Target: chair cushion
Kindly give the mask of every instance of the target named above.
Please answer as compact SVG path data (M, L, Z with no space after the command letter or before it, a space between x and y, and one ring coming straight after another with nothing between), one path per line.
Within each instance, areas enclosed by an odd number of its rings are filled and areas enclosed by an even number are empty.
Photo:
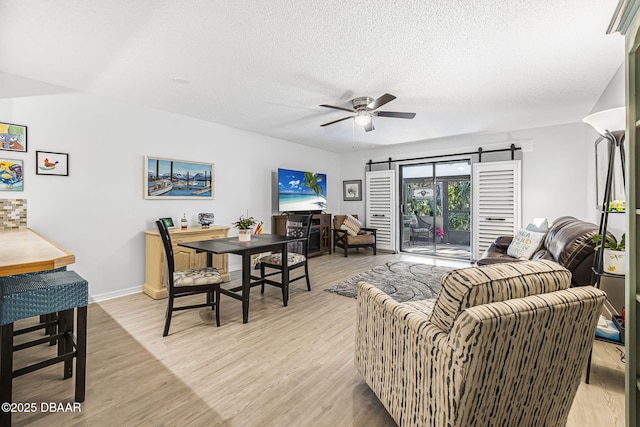
M342 224L340 225L340 229L347 231L348 235L354 236L358 235L362 227L362 223L357 219L351 215L347 215L344 220Z
M282 266L282 254L278 253L279 254L272 254L265 257L261 258L260 263L267 265L271 265ZM287 265L290 266L305 262L306 258L304 255L296 253L287 253Z
M375 243L375 237L373 234L365 233L366 234L352 235L348 235L347 238L347 245L351 245L372 244Z
M455 270L444 275L441 279L441 289L431 316L430 321L441 328L446 332L450 331L453 324L461 312L470 307L493 302L497 302L565 289L569 288L571 281L571 273L556 262L544 260L529 261L486 265Z
M66 310L77 307L88 306L88 282L83 278L73 271L60 270L46 273L28 274L4 277L0 278L0 325L12 323L17 320Z
M174 272L173 279L174 277L174 286L191 286L213 284L220 283L222 282L222 278L217 269L212 267L203 268Z
M435 298L431 299L421 300L415 301L411 301L405 302L402 304L409 306L427 316L430 316L432 312L436 302Z

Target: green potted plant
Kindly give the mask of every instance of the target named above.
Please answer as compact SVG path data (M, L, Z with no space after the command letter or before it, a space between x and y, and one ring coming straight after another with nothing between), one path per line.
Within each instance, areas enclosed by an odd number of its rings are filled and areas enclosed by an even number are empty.
M247 213L247 216L241 215L238 221L232 223L233 226L239 230L239 241L251 241L252 228L257 222L253 217L249 217Z
M619 242L617 240L613 235L607 234L604 239L601 234L597 234L592 237L592 242L596 244L594 250L598 250L602 249L604 251L603 258L603 267L604 271L611 274L624 275L626 271L625 244L625 235L623 233Z

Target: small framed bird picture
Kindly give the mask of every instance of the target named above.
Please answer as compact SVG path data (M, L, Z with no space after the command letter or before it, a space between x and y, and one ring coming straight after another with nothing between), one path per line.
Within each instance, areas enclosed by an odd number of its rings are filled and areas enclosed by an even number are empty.
M36 175L69 176L69 166L68 161L69 155L66 153L61 153L42 151L36 151Z

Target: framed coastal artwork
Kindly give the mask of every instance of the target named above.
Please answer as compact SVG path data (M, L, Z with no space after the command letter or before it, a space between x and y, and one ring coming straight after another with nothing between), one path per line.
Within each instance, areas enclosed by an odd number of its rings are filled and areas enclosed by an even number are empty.
M3 150L19 152L27 152L27 127L20 125L0 122L0 150Z
M349 180L347 181L343 181L343 201L362 201L362 180Z
M145 156L144 161L144 199L213 199L215 174L214 164L191 161Z
M13 159L0 158L0 191L23 191L23 160Z
M65 153L61 153L44 151L36 151L36 174L40 175L69 176L69 155Z

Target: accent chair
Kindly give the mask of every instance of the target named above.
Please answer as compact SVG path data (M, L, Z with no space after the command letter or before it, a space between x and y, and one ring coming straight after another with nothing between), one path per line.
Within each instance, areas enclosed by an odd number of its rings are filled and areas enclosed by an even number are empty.
M442 277L440 292L434 305L433 300L400 303L366 282L358 283L355 366L399 426L464 427L482 426L557 427L565 425L593 343L596 325L606 294L595 287L570 287L571 273L554 261L538 260L473 267L451 271Z
M376 247L377 241L377 228L362 227L359 222L357 215L353 214L351 215L335 215L333 219L333 237L334 253L336 246L342 248L344 253L344 257L348 257L348 249L372 248L375 256L377 251ZM357 221L350 221L349 217L353 218Z

